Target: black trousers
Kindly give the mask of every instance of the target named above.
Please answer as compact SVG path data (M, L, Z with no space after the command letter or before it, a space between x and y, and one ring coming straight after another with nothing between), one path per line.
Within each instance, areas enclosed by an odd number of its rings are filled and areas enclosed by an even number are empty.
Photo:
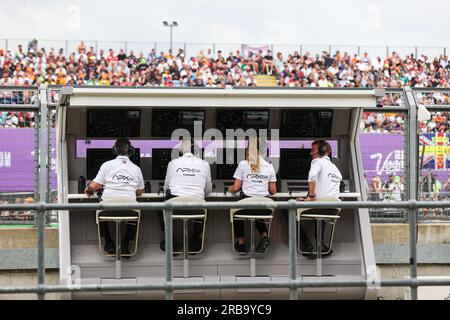
M194 229L192 237L193 239L198 238L199 238L203 231L203 227L204 221L203 219L198 219L200 220L195 220L194 227ZM164 212L160 211L158 215L161 229L161 230L164 235L165 229ZM165 200L169 200L178 196L174 195L169 194L165 196ZM199 213L195 213L184 212L182 213L186 215L193 214L191 215L198 214ZM179 221L174 221L174 225L177 222Z
M240 220L235 220L234 223L234 233L235 237L239 238L243 238L245 236L244 233L244 221ZM256 220L255 222L255 226L261 236L262 233L266 233L268 232L266 224L264 221L260 220ZM240 210L240 214L251 215L270 215L272 211L268 210L266 211L264 210L259 211L261 212L256 212L253 210L249 210L244 212L244 210ZM248 198L250 197L242 194L241 199Z
M137 222L125 222L127 223L121 222L120 226L125 229L124 232L125 236L122 241L131 241L135 239L137 228ZM102 221L104 222L99 222L100 236L104 237L105 241L107 242L114 243L115 241L115 236L113 240L110 233L110 229L109 227L115 228L117 223L113 222L108 222ZM113 215L111 216L117 215L117 211L105 211L100 214L105 215L109 215L107 214ZM123 214L126 215L128 214Z
M305 245L308 244L315 244L316 239L317 237L317 233L316 222L312 221L308 221L302 220L300 223L300 237L301 243ZM327 224L325 221L322 221L322 242L324 239L325 233L325 229ZM289 214L287 210L283 210L282 213L288 225L289 221ZM313 214L315 210L308 210L308 214L309 213ZM311 238L307 235L311 234L312 233L314 234L314 238ZM326 214L328 213L322 211L320 214Z

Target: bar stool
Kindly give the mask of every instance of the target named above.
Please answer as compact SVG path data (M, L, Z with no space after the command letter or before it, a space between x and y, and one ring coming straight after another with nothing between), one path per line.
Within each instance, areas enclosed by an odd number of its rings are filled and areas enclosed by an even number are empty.
M189 267L188 254L198 254L203 252L207 217L207 209L174 209L172 213L172 220L181 220L183 224L182 228L183 230L183 251L174 251L173 254L183 254L183 274L186 279L189 275ZM203 222L202 236L201 243L201 247L199 251L189 251L188 223L190 219L195 223L200 223L193 219L201 219ZM165 202L176 203L203 203L206 201L198 197L190 196L178 196L180 197L175 197L168 200Z
M316 255L316 276L322 276L322 254L329 254L332 249L335 227L337 221L340 217L339 215L341 208L321 209L300 208L297 210L298 232L298 252L302 254ZM315 244L315 251L303 251L301 248L301 221L304 220L315 221L315 231L316 235ZM328 242L328 249L326 252L322 252L322 241L323 227L326 223L330 224L332 228ZM340 202L340 198L326 197L320 197L316 201Z
M273 217L274 208L264 209L238 209L230 209L230 219L232 230L232 249L235 254L237 253L234 246L235 237L234 228L234 220L250 221L250 233L251 245L250 252L246 255L250 256L250 275L255 278L256 275L256 256L267 253L257 253L255 250L256 235L255 228L255 220L263 220L268 226L268 236L270 236L271 224ZM265 197L249 197L238 201L238 203L273 203L272 199Z
M116 279L121 279L121 257L123 256L130 257L136 254L138 245L139 229L141 217L141 213L140 210L96 210L96 219L98 236L99 250L101 255L108 256L116 256ZM106 254L102 248L102 245L100 227L100 223L106 223L109 222L115 222L115 238L116 254ZM129 224L136 224L136 229L135 240L133 250L127 254L123 254L121 246L122 238L121 226L122 222ZM102 203L137 203L135 201L124 198L115 198L113 199L103 200Z

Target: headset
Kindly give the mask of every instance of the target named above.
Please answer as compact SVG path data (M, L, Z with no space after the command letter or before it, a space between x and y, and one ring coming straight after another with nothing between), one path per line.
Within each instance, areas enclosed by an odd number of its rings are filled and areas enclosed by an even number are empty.
M126 140L127 144L127 153L129 157L130 157L134 156L136 151L134 147L129 140L130 139L125 138L121 138L121 139ZM118 153L116 147L116 143L114 143L112 150L113 156L116 157L118 156ZM116 141L117 143L117 140Z
M319 140L318 143L319 144L318 147L318 154L322 157L326 155L327 149L326 142L323 140Z

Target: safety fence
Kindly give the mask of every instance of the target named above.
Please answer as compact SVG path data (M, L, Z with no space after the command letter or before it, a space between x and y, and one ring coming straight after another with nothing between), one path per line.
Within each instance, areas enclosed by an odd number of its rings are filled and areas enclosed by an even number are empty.
M102 50L108 55L110 48L117 54L121 49L126 54L130 54L132 50L137 57L141 54L148 55L153 49L158 52L168 52L172 45L175 54L181 48L187 56L195 56L201 51L208 55L208 49L213 57L216 57L219 50L225 55L231 52L235 53L238 49L242 53L246 48L254 50L260 49L264 51L268 49L275 53L281 52L286 57L290 54L297 52L302 55L308 53L313 55L320 54L324 51L331 53L338 51L342 54L346 52L351 56L356 55L360 56L367 52L371 58L388 56L390 53L395 52L403 56L414 54L415 58L424 55L430 57L438 57L441 55L447 55L450 51L450 47L443 46L439 47L409 46L392 45L388 46L332 44L297 44L255 43L251 44L231 43L205 43L171 42L147 41L111 41L91 40L62 40L38 39L36 43L32 43L31 39L0 39L0 48L11 49L13 54L20 45L26 53L29 48L44 48L48 51L53 48L56 54L62 51L67 56L72 53L78 53L80 47L81 41L84 41L81 47L88 51L93 50L97 54Z
M411 299L417 299L417 286L450 286L450 279L436 277L435 279L420 279L417 275L417 252L416 239L417 210L425 208L445 208L450 207L450 202L446 201L439 202L435 201L427 202L413 200L387 203L358 201L346 202L300 202L293 200L279 202L267 203L208 202L202 203L172 203L168 202L148 203L83 203L51 204L44 202L39 202L35 204L12 204L0 205L0 210L37 211L38 227L38 285L19 287L20 286L0 287L0 293L37 293L39 299L45 299L45 294L52 292L122 291L127 290L147 291L152 290L165 290L167 299L173 299L174 290L195 289L286 288L290 290L290 299L295 301L298 297L298 289L306 287L358 287L407 286L411 288ZM137 210L152 211L163 210L165 217L165 241L166 245L165 256L165 282L161 284L131 285L121 284L97 284L93 285L85 284L45 285L45 252L44 223L46 210L77 210L72 213L79 214L87 210ZM175 283L173 277L173 228L172 211L179 209L234 209L232 208L249 209L283 209L289 211L289 280L284 281L240 282L222 282L200 283L187 282L183 283ZM377 274L366 275L368 280L332 280L328 279L308 280L299 280L297 270L297 244L296 220L297 210L302 208L321 209L340 208L344 209L381 208L406 209L409 215L409 236L410 278L405 280L392 279L380 280Z

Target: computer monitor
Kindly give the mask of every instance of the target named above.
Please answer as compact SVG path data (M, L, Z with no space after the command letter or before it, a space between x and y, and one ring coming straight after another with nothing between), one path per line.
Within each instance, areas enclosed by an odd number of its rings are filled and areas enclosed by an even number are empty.
M269 125L269 110L229 110L221 109L217 111L217 127L225 136L226 132L226 129L234 129L232 130L241 129L245 130L252 129L258 130L261 129L268 129Z
M171 157L172 149L152 149L152 179L161 180L165 179L168 163L172 160Z
M140 120L141 114L140 110L129 110L93 109L87 110L87 137L140 137Z
M174 130L181 128L188 130L192 137L194 134L194 122L198 121L202 122L202 134L204 130L205 111L201 110L163 110L157 109L152 111L152 135L156 137L171 137Z
M86 160L86 165L87 171L86 175L88 180L91 180L95 178L102 164L107 161L111 160L115 158L112 152L112 148L103 148L101 149L87 149ZM140 149L136 148L135 156L134 154L130 159L132 162L138 166L140 166Z
M228 158L227 160L227 149L222 149L223 155L223 160L222 164L217 164L216 177L218 179L233 179L233 176L238 165L240 161L245 159L245 150L243 149L239 149L242 151L238 153L238 149L234 148L232 153L230 152L229 151ZM241 159L237 157L241 155ZM229 164L226 163L228 162Z
M290 179L307 180L312 160L310 154L312 149L280 149L280 175L282 179Z
M331 137L332 124L333 114L333 110L283 110L280 129L280 137L291 138L327 138Z

